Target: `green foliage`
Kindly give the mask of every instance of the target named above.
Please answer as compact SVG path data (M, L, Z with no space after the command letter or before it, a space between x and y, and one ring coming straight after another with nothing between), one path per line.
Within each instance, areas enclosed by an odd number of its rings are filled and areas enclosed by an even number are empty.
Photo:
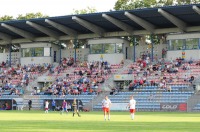
M115 4L114 9L117 10L130 10L140 8L159 7L165 6L176 5L193 4L195 4L200 3L200 0L118 0Z
M41 14L43 13L38 12L36 13L28 13L25 15L21 15L23 14L17 15L19 16L15 19L19 20L23 20L35 18L46 18L49 16L45 15Z
M130 46L139 45L139 43L140 37L136 36L138 37L134 36L130 36L132 37L128 37L128 39L130 42Z
M35 18L46 18L49 16L45 15L41 14L43 13L38 12L36 13L28 13L25 15L20 14L15 18L12 16L5 15L1 17L0 16L0 21L4 21L15 20L23 20Z
M14 16L3 15L5 16L0 17L0 21L7 21L15 19L12 17Z
M94 13L98 11L94 8L92 7L87 7L86 9L82 9L78 10L73 9L73 13L71 14L83 14Z

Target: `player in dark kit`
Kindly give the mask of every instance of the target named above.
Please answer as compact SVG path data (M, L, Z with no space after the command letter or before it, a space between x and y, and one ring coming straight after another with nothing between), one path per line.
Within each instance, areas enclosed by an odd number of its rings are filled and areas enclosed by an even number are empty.
M72 104L73 110L73 116L74 118L74 114L77 113L80 118L80 115L78 111L77 106L76 98L74 98L74 100Z

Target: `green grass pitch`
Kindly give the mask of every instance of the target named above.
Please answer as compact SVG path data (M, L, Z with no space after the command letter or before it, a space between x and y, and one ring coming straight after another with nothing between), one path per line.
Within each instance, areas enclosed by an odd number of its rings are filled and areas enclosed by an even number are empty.
M136 112L134 120L131 120L128 112L111 112L111 121L104 121L103 114L102 112L81 112L81 118L76 115L73 118L71 112L62 115L58 112L50 112L47 114L44 113L44 111L0 111L0 132L66 132L64 131L71 132L103 132L107 131L112 132L155 132L200 132L200 113L187 113L165 112Z

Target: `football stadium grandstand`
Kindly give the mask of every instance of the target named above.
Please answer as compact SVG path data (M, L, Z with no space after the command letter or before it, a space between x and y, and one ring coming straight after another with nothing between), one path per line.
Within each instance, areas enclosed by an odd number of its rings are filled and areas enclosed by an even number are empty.
M32 99L32 109L44 109L44 104L45 100L52 101L54 99L59 106L64 99L70 102L76 97L80 110L101 110L102 106L101 101L107 94L112 102L111 110L125 111L130 95L133 95L137 103L136 107L137 111L200 111L200 16L200 4L194 5L168 6L160 8L150 8L120 11L64 16L23 20L19 20L0 22L0 45L1 49L0 58L0 102L1 104L0 109L7 110L28 109L28 101ZM157 35L158 43L153 36ZM130 41L129 37L134 39Z

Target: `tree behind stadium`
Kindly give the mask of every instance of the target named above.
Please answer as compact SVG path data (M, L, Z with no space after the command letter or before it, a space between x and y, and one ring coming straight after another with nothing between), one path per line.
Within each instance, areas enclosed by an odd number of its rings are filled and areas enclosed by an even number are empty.
M166 6L175 5L180 5L191 4L195 4L200 3L200 0L118 0L115 4L114 9L117 10L129 10L141 8L158 7Z
M173 5L171 6L178 5L191 4L195 4L200 3L200 0L117 0L116 4L115 2L114 10L130 10L142 8L148 8L157 7L168 6ZM153 35L155 34L151 35L152 39L154 40L154 44L160 44L160 36L158 35ZM128 39L131 43L131 45L136 44L135 42L134 44L134 39L135 37L130 36L129 38L128 36ZM146 39L149 39L150 37L150 35L145 35ZM139 37L136 37L137 40L135 41L139 41L138 38ZM138 42L136 43L138 44Z
M28 13L24 15L20 14L15 18L13 16L5 15L1 17L0 18L0 23L2 21L17 20L24 20L36 18L46 18L49 16L45 15L41 14L43 13L38 12L36 13Z

